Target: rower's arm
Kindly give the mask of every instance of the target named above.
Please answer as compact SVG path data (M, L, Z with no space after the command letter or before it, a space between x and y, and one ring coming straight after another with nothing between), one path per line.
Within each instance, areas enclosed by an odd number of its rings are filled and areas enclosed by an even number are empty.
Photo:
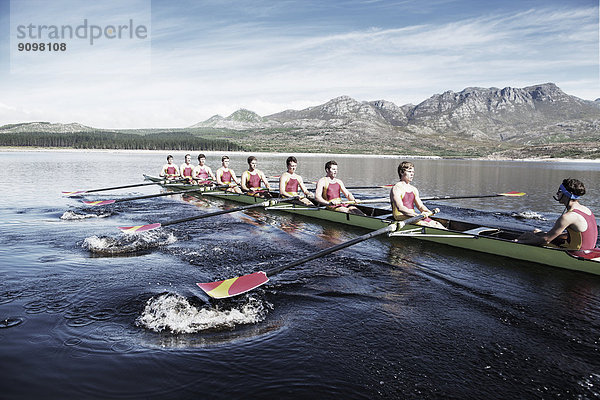
M260 173L262 182L263 182L267 190L271 189L268 181L264 173L261 171Z
M417 209L422 212L430 212L430 211L424 204L420 198L419 192L418 189L414 188L414 192L415 198L414 202L416 206Z
M349 201L355 201L355 198L352 194L352 193L347 190L343 182L341 181L337 181L340 183L340 187L341 191L344 195Z
M239 185L241 184L237 177L235 173L231 168L230 171L232 177L232 181Z
M305 195L305 196L309 197L310 193L310 192L306 187L301 176L298 176L298 180L299 186L302 191Z
M567 213L559 217L552 228L548 232L538 231L531 232L527 232L522 235L516 240L520 243L530 244L537 245L546 245L550 243L560 235L561 235L566 228L571 224L571 217L573 216Z
M206 169L206 170L211 178L212 178L213 181L216 181L216 178L211 168L207 166Z
M322 194L323 192L324 184L324 180L322 177L317 183L317 185L315 191L315 200L320 204L324 205L328 205L329 201L323 198Z
M248 185L247 185L249 173L245 172L242 174L241 181L241 187L243 191L249 191ZM235 178L233 178L234 175L232 174L232 178L235 182Z
M216 180L219 185L224 185L223 181L222 180L222 170L219 168L216 173Z

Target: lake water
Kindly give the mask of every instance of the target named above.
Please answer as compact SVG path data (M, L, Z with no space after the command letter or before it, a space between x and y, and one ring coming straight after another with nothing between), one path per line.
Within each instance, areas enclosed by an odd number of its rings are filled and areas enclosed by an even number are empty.
M193 284L252 272L286 262L366 232L359 229L261 210L236 213L167 227L143 236L122 235L115 227L170 220L235 206L216 199L197 199L175 195L94 208L84 206L80 198L63 197L60 191L98 188L142 182L142 173L157 175L167 153L59 151L38 152L0 151L0 165L5 172L0 208L0 347L2 355L1 398L146 398L151 399L230 398L403 398L544 398L591 399L600 397L600 277L410 240L373 239L277 275L268 285L234 299L212 302ZM486 194L515 190L528 192L524 198L492 198L432 202L443 215L497 225L548 229L562 210L552 198L563 177L577 177L589 188L582 202L600 213L600 163L567 163L416 159L416 183L422 196ZM348 186L395 183L399 157L336 156L342 178ZM299 156L299 172L310 182L322 176L324 163L332 156ZM162 191L157 185L89 194L84 199L110 199ZM284 172L286 155L259 155L259 167L272 177ZM245 168L247 154L232 154L231 166L239 175ZM358 197L383 197L387 189L354 191ZM216 171L221 154L207 153L209 165ZM176 152L175 159L181 164L184 153ZM129 249L135 253L114 254Z

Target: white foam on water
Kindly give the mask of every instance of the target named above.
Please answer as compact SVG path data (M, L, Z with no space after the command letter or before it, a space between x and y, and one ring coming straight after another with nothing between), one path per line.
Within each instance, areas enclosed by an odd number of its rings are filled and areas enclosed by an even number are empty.
M177 241L176 236L170 232L166 233L162 232L142 232L144 233L129 235L122 235L116 238L107 236L100 237L95 235L87 238L82 242L82 247L92 252L100 254L121 254L139 251L151 248L173 244Z
M518 218L525 219L529 219L545 221L547 220L544 216L534 211L527 210L529 211L524 211L517 213L513 213L512 216Z
M167 330L176 333L193 333L210 329L222 329L231 328L237 325L258 323L263 320L267 314L264 303L250 296L247 302L229 310L213 308L198 308L190 304L186 298L178 294L168 293L149 299L141 315L136 321L137 325L158 332Z
M96 214L90 213L79 213L72 211L67 211L63 213L63 215L59 218L62 220L79 220L93 218L103 218L107 217L111 215L111 213Z

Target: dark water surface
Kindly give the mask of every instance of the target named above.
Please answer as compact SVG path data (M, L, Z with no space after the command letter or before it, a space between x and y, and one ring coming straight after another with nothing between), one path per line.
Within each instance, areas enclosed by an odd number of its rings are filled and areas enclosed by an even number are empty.
M167 221L236 205L213 199L197 199L176 195L94 208L85 206L78 198L61 197L61 191L104 187L142 182L142 173L157 174L167 155L162 153L80 152L0 152L0 165L6 173L0 203L0 347L2 354L0 398L140 398L163 399L198 398L417 398L535 398L595 399L600 397L600 277L410 240L373 239L279 274L267 286L233 299L211 302L193 283L222 279L278 265L360 235L364 230L262 210L231 214L167 227L139 236L119 233L117 226ZM528 196L517 199L498 198L437 202L443 215L497 225L549 228L562 211L551 198L561 180L571 175L584 181L589 191L582 201L600 214L600 163L551 163L451 160L414 160L417 170L415 181L423 196L497 193L512 190L526 191ZM338 157L341 178L350 186L395 183L398 158ZM300 157L299 171L308 182L319 178L328 156ZM84 199L108 199L161 192L157 185L89 194ZM269 176L283 173L285 156L259 155L259 165ZM246 154L232 154L232 166L239 176L244 169ZM360 197L386 197L387 189L355 192ZM216 171L221 154L209 154L208 163ZM175 153L177 164L183 160L183 153Z

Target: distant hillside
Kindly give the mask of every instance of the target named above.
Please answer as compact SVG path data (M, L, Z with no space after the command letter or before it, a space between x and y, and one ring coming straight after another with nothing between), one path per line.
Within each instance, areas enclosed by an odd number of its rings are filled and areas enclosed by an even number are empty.
M557 149L551 150L560 143L595 142L600 141L600 101L588 101L566 94L552 82L523 88L467 88L459 92L449 91L434 95L417 105L408 104L400 106L385 100L359 102L347 96L336 97L324 104L300 110L287 110L261 118L256 115L245 127L232 117L220 118L217 126L212 119L195 125L194 127L216 126L242 132L253 128L252 141L244 142L254 147L267 147L272 150L292 147L312 151L349 151L406 153L481 156L504 150L517 150L524 145L543 145L544 153L539 156L551 156Z
M123 130L117 131L92 128L78 124L52 124L44 122L13 124L0 127L0 138L7 134L46 133L66 134L78 133L92 133L105 136L106 141L114 133L144 135L179 133L234 144L253 151L339 152L346 153L403 154L482 157L566 157L599 158L600 152L600 100L588 101L566 94L552 82L520 88L467 88L459 92L448 91L434 95L417 105L407 104L400 106L386 100L358 101L347 96L341 96L319 105L300 110L288 110L262 117L248 109L241 109L226 117L217 115L184 129L153 130L149 129Z

